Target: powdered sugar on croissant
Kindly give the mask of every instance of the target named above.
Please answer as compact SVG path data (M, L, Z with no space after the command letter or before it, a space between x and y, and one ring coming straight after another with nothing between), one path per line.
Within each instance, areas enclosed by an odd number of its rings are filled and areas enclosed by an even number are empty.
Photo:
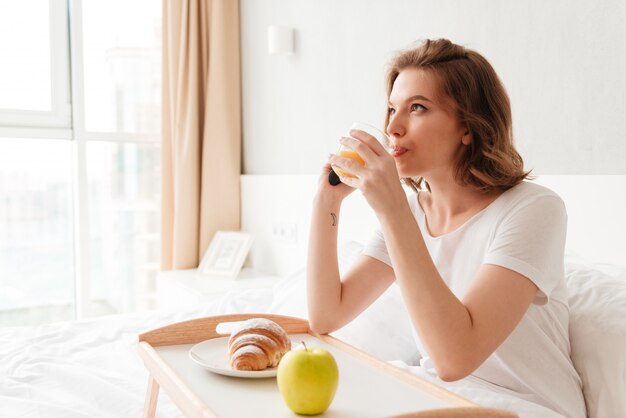
M228 342L229 350L229 361L232 368L238 370L261 370L271 367L276 367L284 354L291 349L291 341L285 331L279 325L272 321L264 318L254 318L243 322L232 332Z

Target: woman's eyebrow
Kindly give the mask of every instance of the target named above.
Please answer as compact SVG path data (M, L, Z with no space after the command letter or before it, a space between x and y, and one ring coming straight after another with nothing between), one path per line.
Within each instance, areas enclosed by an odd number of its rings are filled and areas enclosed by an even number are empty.
M417 100L425 101L433 103L432 102L432 100L431 100L426 97L422 95L415 95L406 99L405 102L411 102ZM390 104L392 104L391 100L387 102Z

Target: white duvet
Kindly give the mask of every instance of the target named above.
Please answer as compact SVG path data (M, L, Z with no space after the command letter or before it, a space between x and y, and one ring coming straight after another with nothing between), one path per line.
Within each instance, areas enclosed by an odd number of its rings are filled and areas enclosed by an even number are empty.
M130 314L32 327L0 328L0 417L55 418L101 417L106 418L137 417L142 415L148 375L136 351L137 334L168 324L198 317L228 313L268 312L306 317L303 271L298 271L275 286L273 290L240 292L227 295L200 310L185 312L154 312ZM574 317L581 326L572 330L572 337L581 341L572 341L574 361L583 379L590 418L626 416L626 406L620 398L626 381L626 323L626 270L595 270L588 266L568 260L568 277L573 289L570 298ZM397 289L392 286L379 300L352 323L334 335L355 346L445 387L478 404L517 411L521 417L553 417L557 415L540 406L514 396L505 390L469 379L449 384L442 382L414 365L419 356L414 347L406 314ZM157 417L169 418L183 416L162 391L159 397ZM605 326L598 326L594 318L600 319ZM605 357L603 348L610 349Z
M0 417L56 418L105 418L138 417L142 415L148 375L136 351L137 335L141 332L182 320L219 313L220 305L229 306L228 312L233 312L233 305L244 311L258 311L256 304L244 303L240 300L224 300L203 311L173 314L154 313L122 315L90 320L23 328L3 329L0 334L0 360L2 364L0 382ZM484 388L466 386L457 388L455 392L471 399L473 394L483 403L511 407L513 403L523 404L514 398L508 399ZM181 413L161 391L157 409L157 417L182 417ZM257 296L256 302L267 303L269 294L265 292L247 292L244 299L250 302ZM531 405L524 405L524 409L533 410ZM548 416L535 414L527 416Z

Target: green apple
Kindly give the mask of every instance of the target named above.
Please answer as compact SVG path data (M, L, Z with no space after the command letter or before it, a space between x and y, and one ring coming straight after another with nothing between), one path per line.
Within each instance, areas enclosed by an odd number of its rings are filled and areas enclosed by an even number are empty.
M303 342L304 347L292 350L286 353L280 361L277 371L277 381L279 389L286 404L294 413L305 415L313 415L320 414L327 410L333 399L337 388L339 375L337 364L333 356L326 350L322 348L307 348Z

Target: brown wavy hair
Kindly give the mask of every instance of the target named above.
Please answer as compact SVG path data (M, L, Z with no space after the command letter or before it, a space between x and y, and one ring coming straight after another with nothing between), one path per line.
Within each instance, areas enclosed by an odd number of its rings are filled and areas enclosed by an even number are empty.
M408 68L417 68L426 70L434 74L439 83L440 93L454 100L456 104L455 110L460 121L468 130L472 138L456 165L455 178L459 184L473 187L487 194L496 190L504 191L518 184L530 175L530 171L524 171L523 159L514 147L510 101L503 85L490 63L477 52L455 44L445 39L425 40L419 47L402 51L393 58L388 69L386 82L387 98L389 98L396 79L402 70ZM403 178L403 181L415 190L422 189L422 182L428 189L428 185L423 177ZM389 113L387 113L384 127L389 125Z

